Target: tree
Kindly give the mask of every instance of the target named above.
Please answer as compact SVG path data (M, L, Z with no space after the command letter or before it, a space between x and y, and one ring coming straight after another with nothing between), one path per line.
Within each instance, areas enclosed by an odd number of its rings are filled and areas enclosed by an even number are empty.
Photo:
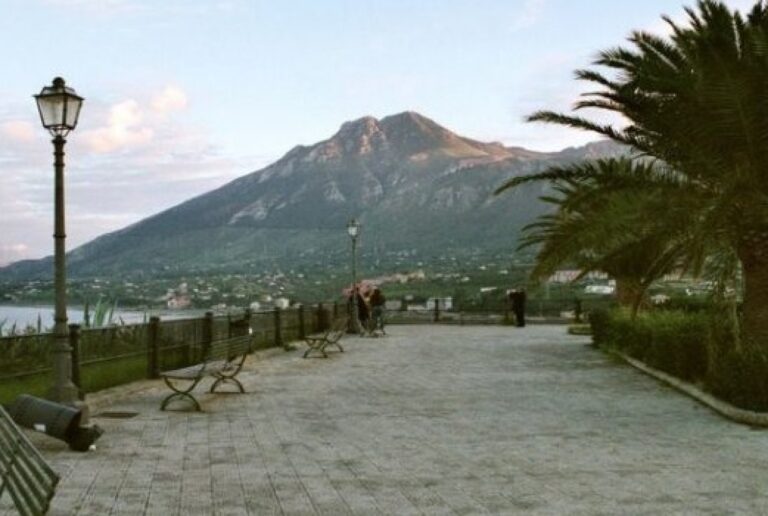
M761 0L744 16L716 0L700 0L695 8L687 8L688 24L682 26L665 17L672 34L667 38L641 32L634 32L629 39L632 48L619 47L601 52L594 64L609 69L609 74L593 69L577 71L577 78L597 85L598 91L585 94L575 109L591 108L621 114L627 125L602 124L581 116L542 111L531 116L530 120L560 124L592 131L629 146L640 154L664 163L695 187L696 197L690 204L692 233L725 242L740 259L744 278L743 339L768 346L768 151L768 7ZM698 252L700 245L690 251Z
M553 181L556 194L542 198L557 207L553 213L539 217L535 222L525 227L520 247L538 246L538 253L532 275L536 279L549 277L559 267L569 262L580 268L582 276L592 271L604 271L617 281L617 299L620 304L630 307L634 319L651 283L682 264L682 251L690 237L685 211L674 218L675 224L666 223L655 216L664 202L677 194L684 198L688 189L683 178L672 175L648 162L633 160L627 157L576 164L564 167L553 167L541 173L514 178L499 188L496 193L533 181Z

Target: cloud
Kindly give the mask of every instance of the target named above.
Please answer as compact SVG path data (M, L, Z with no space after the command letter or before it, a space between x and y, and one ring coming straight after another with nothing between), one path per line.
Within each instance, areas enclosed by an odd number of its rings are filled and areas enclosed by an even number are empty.
M36 136L35 132L35 128L31 122L19 120L13 120L0 124L0 132L6 137L16 142L23 143L28 143L34 140Z
M84 132L84 137L91 150L97 153L108 153L126 148L145 144L151 140L155 132L151 127L142 126L143 116L142 109L137 101L131 99L117 103L110 108L106 126Z
M167 86L163 91L152 99L151 106L156 112L164 114L174 111L179 111L185 109L188 104L187 96L184 91L177 87L173 86Z
M512 24L512 31L518 31L532 27L539 21L545 9L547 0L526 0L519 15L517 17Z
M12 262L23 258L30 250L28 245L21 243L15 243L13 244L0 244L0 266L2 266Z
M68 137L65 176L66 188L67 248L72 249L104 233L116 230L215 188L272 160L261 156L236 158L225 156L206 129L188 120L186 110L189 100L186 93L176 86L164 86L153 91L141 92L134 91L111 102L90 97L81 114L80 126ZM52 251L53 197L52 150L49 136L39 125L36 113L27 106L0 105L0 240L0 263L50 255Z

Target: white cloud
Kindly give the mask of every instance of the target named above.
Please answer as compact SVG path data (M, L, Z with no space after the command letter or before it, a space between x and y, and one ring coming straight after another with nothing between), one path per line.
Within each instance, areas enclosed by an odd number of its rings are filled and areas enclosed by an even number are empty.
M141 219L220 186L226 182L266 164L265 157L235 158L222 155L206 130L190 122L183 111L188 103L187 95L179 87L167 86L152 92L135 92L110 103L91 97L84 108L78 129L68 137L65 175L66 189L67 249L72 249L102 234L122 228ZM39 125L34 111L25 106L0 106L0 227L0 264L27 258L37 258L52 254L53 197L52 150L49 136Z
M547 0L525 0L520 13L512 24L512 30L515 31L526 29L535 25L541 17L545 9Z
M23 143L27 143L33 141L36 137L34 125L30 122L21 120L12 120L0 124L0 132L6 137L16 142Z
M162 92L154 97L151 104L153 109L160 113L169 113L169 112L182 110L186 108L188 104L188 99L186 93L181 89L175 86L167 86Z
M148 143L152 138L155 132L152 128L141 125L144 117L142 109L137 101L130 99L118 103L110 107L107 123L105 126L85 132L83 136L93 152L100 153L108 153Z
M21 243L15 243L13 244L0 244L0 266L2 266L12 262L23 258L30 250L28 245Z

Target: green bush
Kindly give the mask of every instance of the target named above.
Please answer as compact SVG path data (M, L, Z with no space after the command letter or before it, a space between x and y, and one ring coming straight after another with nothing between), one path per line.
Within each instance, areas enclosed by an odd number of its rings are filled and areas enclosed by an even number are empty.
M601 309L590 312L588 319L591 327L591 331L594 344L599 347L607 344L611 340L609 333L611 330L611 312L606 309Z
M739 342L732 318L725 315L725 309L720 307L707 311L689 311L657 310L641 314L633 322L626 311L618 310L593 312L590 317L594 343L601 348L618 350L655 368L689 382L701 384L705 390L738 407L753 410L768 410L768 352L758 343Z
M762 411L768 410L768 354L762 346L752 343L742 343L738 345L723 338L719 339L712 338L710 342L710 361L707 382L707 388L714 395L739 407L751 410Z
M639 315L635 321L624 310L594 312L590 319L595 343L600 347L616 349L653 367L688 381L702 381L706 378L708 361L707 344L709 336L707 317L703 314L696 314L671 311L655 311Z

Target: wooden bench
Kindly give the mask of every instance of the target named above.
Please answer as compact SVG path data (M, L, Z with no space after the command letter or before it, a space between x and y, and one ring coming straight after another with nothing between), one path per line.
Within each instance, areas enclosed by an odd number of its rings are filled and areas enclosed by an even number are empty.
M348 322L346 316L338 319L323 333L308 336L304 339L308 347L302 357L307 359L311 353L315 351L321 353L324 358L327 358L326 348L332 345L337 347L340 352L345 352L339 341L346 332Z
M202 352L202 361L195 365L179 369L159 373L170 389L174 391L164 399L161 405L161 410L165 410L169 403L175 400L186 399L191 401L197 411L201 411L201 407L191 392L204 377L212 377L216 379L212 385L209 392L214 392L219 385L229 383L236 385L241 393L245 392L244 388L236 377L242 368L247 355L253 350L252 335L242 335L216 340L203 347ZM174 382L189 382L186 388L178 388Z
M0 498L7 489L19 514L33 516L42 515L47 512L56 487L59 481L59 477L48 465L45 460L11 418L4 408L0 407Z

